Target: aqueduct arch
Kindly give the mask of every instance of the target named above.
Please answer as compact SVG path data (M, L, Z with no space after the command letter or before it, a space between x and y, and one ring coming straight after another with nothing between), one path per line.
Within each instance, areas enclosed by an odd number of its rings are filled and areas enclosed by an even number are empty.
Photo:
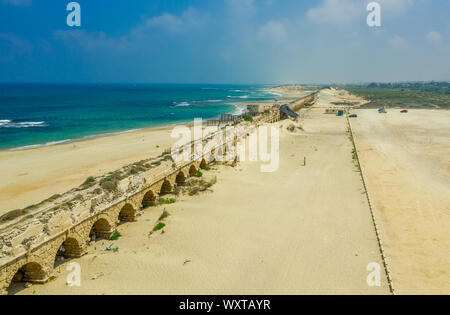
M126 203L122 208L119 214L118 218L120 221L131 222L135 221L136 215L136 211L133 206L129 203Z
M99 238L108 239L111 235L113 233L112 228L113 230L113 225L105 218L99 218L93 225L90 231L89 236L90 240L94 240Z
M9 287L13 283L21 282L42 283L46 281L48 277L42 266L38 263L34 262L31 262L24 265L18 269L9 283Z
M207 167L207 163L205 159L202 159L201 164L200 162L200 167L201 169L205 169Z
M173 188L173 186L170 182L169 180L165 179L161 188L160 194L166 194L172 192Z
M149 190L144 196L141 203L143 208L149 207L150 206L154 206L156 201L156 197L155 193L151 190Z
M189 170L189 175L192 176L196 176L197 172L197 167L196 169L195 165L191 165L190 169Z
M58 258L58 256L66 258L78 258L82 256L83 255L83 251L82 247L80 243L77 239L73 237L69 237L60 246L56 255Z
M179 185L183 185L185 183L186 179L186 175L182 172L181 172L177 175L176 180L176 184Z

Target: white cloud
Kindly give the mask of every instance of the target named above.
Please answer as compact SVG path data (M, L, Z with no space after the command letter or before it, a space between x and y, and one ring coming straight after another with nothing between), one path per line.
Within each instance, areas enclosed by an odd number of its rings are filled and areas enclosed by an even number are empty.
M255 12L254 0L226 0L226 3L228 7L232 14L238 16L243 17L251 15L253 15Z
M155 28L176 35L183 34L201 26L206 22L207 14L202 13L192 8L189 8L179 16L166 13L159 16L153 17L143 21L140 25L130 30L122 36L114 37L108 36L103 32L87 32L83 30L60 30L54 32L54 38L68 44L71 48L74 42L78 43L79 47L88 52L94 53L99 52L107 52L126 53L138 50L156 33Z
M398 35L395 35L391 37L388 42L391 47L391 48L399 50L401 49L405 49L408 45L408 42L402 37Z
M380 5L383 12L394 15L398 15L403 13L416 1L417 3L417 0L376 0ZM369 0L365 0L368 1L369 3Z
M340 25L349 23L361 17L366 13L365 8L362 3L357 1L351 0L324 0L321 6L310 9L307 13L308 18L313 22L320 24L325 24Z
M177 16L167 13L156 17L148 18L143 24L134 29L130 31L130 35L142 35L150 31L150 29L157 28L162 29L169 32L176 33L180 33L191 29L203 25L207 18L206 14L198 11L191 7L181 14L183 15Z
M442 39L442 37L440 33L436 31L430 31L426 36L427 41L431 43L431 44L438 45L441 43Z
M359 20L364 21L368 13L366 9L369 2L373 2L373 0L323 0L320 5L309 10L307 13L308 18L312 21L318 24L343 25ZM376 0L380 5L383 18L387 14L388 17L397 16L405 12L416 0Z
M278 43L285 42L288 38L288 37L286 29L282 23L278 21L269 21L269 22L262 26L259 30L259 35L260 39L272 41Z

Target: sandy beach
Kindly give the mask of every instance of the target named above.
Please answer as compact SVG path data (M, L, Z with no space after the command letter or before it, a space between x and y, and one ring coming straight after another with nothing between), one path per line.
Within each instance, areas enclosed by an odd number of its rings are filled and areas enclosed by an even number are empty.
M204 176L217 176L217 182L212 191L194 197L182 196L175 205L153 207L146 210L138 222L121 225L118 230L124 236L117 241L101 241L90 247L88 255L74 260L82 265L82 287L70 288L65 283L67 261L61 267L61 275L54 281L42 286L37 285L17 292L21 294L255 294L390 294L383 274L381 287L368 287L366 280L368 274L367 265L374 262L382 264L372 220L360 177L351 158L352 145L348 139L346 120L336 116L323 114L323 107L328 105L330 95L325 93L317 106L302 113L301 129L291 132L286 129L293 122L287 121L278 123L281 132L280 147L280 169L273 173L260 173L260 163L244 162L235 168L228 166L216 166ZM164 209L170 212L164 232L147 236ZM106 252L105 248L111 244L120 248L118 253ZM307 156L307 166L302 165Z
M140 160L158 156L166 149L171 148L176 139L171 139L172 126L152 128L76 142L16 151L0 151L0 171L3 175L3 179L0 183L0 215L12 210L20 209L39 202L56 194L60 194L80 185L90 176L99 176ZM267 90L275 93L284 94L280 99L280 104L285 104L306 96L312 91L298 86L290 89L276 88ZM249 104L274 105L274 101L250 102L236 102L232 104L245 106Z
M361 175L352 156L353 146L349 138L347 118L324 114L326 109L340 102L365 102L340 90L321 90L315 106L300 110L300 121L285 120L274 124L280 131L280 169L272 173L260 173L260 163L243 161L236 167L217 165L205 172L205 177L217 176L217 185L198 196L178 195L176 204L147 208L137 222L120 225L118 229L122 236L118 241L100 241L89 247L88 254L79 259L67 260L55 270L59 276L49 283L24 289L22 284L14 284L10 292L21 294L390 294L389 283L382 267L381 287L369 287L366 281L368 264L376 263L383 267L382 257ZM406 115L394 109L384 116L372 109L354 109L359 118L350 120L384 252L395 290L398 294L449 293L448 250L450 246L448 219L450 200L447 196L449 187L448 112L435 110L414 110ZM12 176L11 182L2 184L9 188L2 191L2 203L24 205L77 185L90 175L99 175L140 159L159 154L171 144L170 128L158 128L52 147L1 153L3 172ZM67 287L65 280L69 272L66 268L73 260L82 266L82 287ZM148 236L164 209L170 213L163 231ZM119 251L114 253L104 250L109 246L119 247ZM304 97L306 91L299 91L297 96Z
M354 0L282 1L225 0L213 1L108 1L107 8L101 1L68 2L65 8L50 1L0 0L0 119L0 295L146 295L157 300L156 309L194 311L278 311L279 306L300 308L295 295L450 295L450 29L450 1L358 1ZM295 296L281 303L270 296Z
M3 175L3 179L0 184L0 215L12 210L26 207L39 202L56 194L60 194L80 185L90 176L99 176L115 170L121 167L146 158L159 155L166 149L171 147L175 140L170 137L173 126L143 130L78 142L25 150L0 152L0 171Z

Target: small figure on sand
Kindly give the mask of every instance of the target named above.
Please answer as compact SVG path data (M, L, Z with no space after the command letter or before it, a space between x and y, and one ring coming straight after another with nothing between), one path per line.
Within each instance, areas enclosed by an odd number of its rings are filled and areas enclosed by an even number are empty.
M306 157L304 157L304 165L306 168Z

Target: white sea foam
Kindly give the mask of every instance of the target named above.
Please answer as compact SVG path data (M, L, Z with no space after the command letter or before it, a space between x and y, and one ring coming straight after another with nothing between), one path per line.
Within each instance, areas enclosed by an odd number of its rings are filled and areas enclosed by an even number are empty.
M40 127L44 127L49 126L44 122L13 122L10 120L0 120L0 127L5 128L23 128Z
M191 102L197 104L208 103L215 103L224 102L224 100L216 99L218 100L207 100L197 101L193 101Z
M227 98L234 98L245 99L249 98L250 95L244 95L242 96L227 96Z
M239 105L233 104L235 107L235 109L233 113L231 114L236 115L242 115L246 113L247 111L247 107L243 105Z
M180 103L174 103L175 105L173 106L178 107L188 107L192 105L188 102L182 102Z
M268 93L275 96L282 97L283 95L283 94L272 92L266 92Z

